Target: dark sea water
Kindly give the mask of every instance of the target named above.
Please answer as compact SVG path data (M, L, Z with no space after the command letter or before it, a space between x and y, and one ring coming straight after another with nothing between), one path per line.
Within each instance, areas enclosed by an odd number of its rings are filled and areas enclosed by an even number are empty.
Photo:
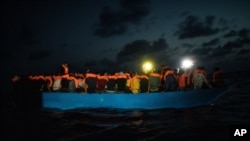
M232 125L250 125L250 74L246 72L239 75L229 75L225 81L232 86L232 90L227 94L221 97L213 106L189 108L187 109L172 109L150 110L132 110L110 109L87 109L66 111L42 110L30 112L31 111L16 111L12 108L4 108L8 107L12 104L1 104L1 141L18 140L27 140L62 141L93 141L97 140L118 141L153 141L157 140L170 141L180 140L185 141L192 141L197 140L206 141L210 140L219 141L229 140L229 130Z

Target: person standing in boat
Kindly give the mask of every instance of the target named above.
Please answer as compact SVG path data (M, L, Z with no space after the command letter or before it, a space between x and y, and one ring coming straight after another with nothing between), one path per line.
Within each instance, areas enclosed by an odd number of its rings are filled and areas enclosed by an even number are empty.
M69 84L69 80L68 79L69 75L69 71L68 64L67 63L63 63L61 66L61 72L60 70L61 80L61 91L64 92L68 92L69 88L68 89Z
M69 68L67 63L63 63L61 66L60 75L64 77L68 77L69 75Z

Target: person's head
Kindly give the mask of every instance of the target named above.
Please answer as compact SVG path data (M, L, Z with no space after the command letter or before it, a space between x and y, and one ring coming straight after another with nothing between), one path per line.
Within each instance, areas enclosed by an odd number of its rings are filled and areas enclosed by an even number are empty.
M120 70L119 75L123 75L124 74L122 70L121 72Z
M205 67L203 66L200 67L201 70L205 70Z
M131 71L131 77L132 77L138 74L136 73L138 72L133 71L132 73Z
M21 77L16 75L12 78L12 82L15 82L21 79Z
M183 74L185 71L185 69L184 68L180 68L179 71L179 75Z
M62 66L67 67L69 65L67 63L63 63Z

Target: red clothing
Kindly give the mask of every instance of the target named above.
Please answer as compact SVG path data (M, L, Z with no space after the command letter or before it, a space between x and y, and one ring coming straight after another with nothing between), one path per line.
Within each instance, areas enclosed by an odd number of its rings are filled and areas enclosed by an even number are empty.
M179 86L180 88L184 88L188 86L189 85L189 81L188 77L189 79L189 74L186 72L184 72L181 76L180 74L179 81Z

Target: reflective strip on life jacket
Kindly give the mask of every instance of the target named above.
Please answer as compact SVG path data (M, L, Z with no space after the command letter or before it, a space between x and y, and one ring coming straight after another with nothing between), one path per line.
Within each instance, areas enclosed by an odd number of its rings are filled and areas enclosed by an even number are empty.
M150 73L150 76L155 77L161 78L163 76L161 74L155 73Z
M117 78L117 79L121 79L122 78L127 79L127 76L123 74L122 75L118 75Z
M115 75L109 75L108 78L109 80L112 79L116 80L117 78L117 76Z
M99 76L101 75L97 76L97 79L104 79L108 81L108 76Z
M86 78L92 77L90 78L96 78L98 76L95 74L91 73L87 73L86 76Z

